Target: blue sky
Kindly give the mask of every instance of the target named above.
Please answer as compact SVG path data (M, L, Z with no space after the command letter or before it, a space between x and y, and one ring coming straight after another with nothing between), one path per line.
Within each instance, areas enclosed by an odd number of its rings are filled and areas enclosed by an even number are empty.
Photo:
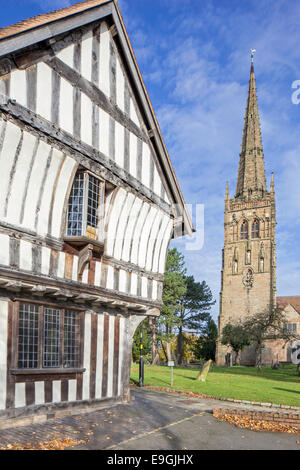
M205 242L201 251L186 251L184 239L171 243L185 254L188 271L198 280L206 280L218 301L220 285L221 252L223 245L223 220L225 185L227 179L230 184L230 195L234 195L237 174L250 67L250 48L256 48L255 67L267 180L269 187L271 172L275 172L275 187L277 203L277 281L278 295L300 295L300 246L299 242L300 220L300 106L292 103L292 83L300 78L300 57L299 38L300 2L273 0L119 0L119 4L151 99L182 190L188 204L205 204ZM76 3L68 0L14 0L10 2L0 0L1 8L0 27L37 14ZM218 304L213 310L214 319L218 314Z

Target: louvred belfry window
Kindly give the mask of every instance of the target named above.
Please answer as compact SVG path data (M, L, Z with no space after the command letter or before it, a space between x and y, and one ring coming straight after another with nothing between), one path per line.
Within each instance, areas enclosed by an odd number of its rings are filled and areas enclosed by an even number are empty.
M67 237L86 237L93 240L101 240L103 229L102 224L103 220L104 200L104 182L88 172L79 171L76 175L74 181L69 198L68 205L67 232Z
M241 226L241 239L248 239L248 222L245 220L244 220Z

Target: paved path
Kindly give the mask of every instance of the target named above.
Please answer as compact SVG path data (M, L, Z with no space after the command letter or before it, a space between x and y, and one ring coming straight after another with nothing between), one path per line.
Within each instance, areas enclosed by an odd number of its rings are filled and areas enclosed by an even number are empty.
M71 437L78 440L83 439L87 442L74 448L76 449L147 450L180 450L249 449L300 450L300 435L295 435L280 433L256 432L237 428L226 422L220 422L213 417L211 413L213 407L222 405L221 401L204 399L190 398L178 394L152 391L152 390L134 388L132 392L132 400L130 404L116 406L87 413L65 417L58 420L50 420L43 424L39 424L0 431L0 446L15 442L33 442L37 440L44 441L59 437ZM225 407L231 405L224 402ZM238 407L234 402L231 406ZM249 408L246 404L242 408Z

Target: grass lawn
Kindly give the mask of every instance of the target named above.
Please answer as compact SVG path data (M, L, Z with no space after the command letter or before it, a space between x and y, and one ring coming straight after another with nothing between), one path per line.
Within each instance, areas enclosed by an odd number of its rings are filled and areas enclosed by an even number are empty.
M214 366L209 373L205 383L195 380L200 369L174 368L173 383L172 389L185 390L220 397L261 402L268 402L293 406L300 406L300 378L297 374L296 366L290 365L273 371L270 367L263 367L263 372L259 373L256 368L236 366L228 368ZM145 365L144 381L146 385L150 385L162 387L170 387L171 371L169 367L149 366ZM131 380L138 383L139 373L139 364L133 364L131 370Z

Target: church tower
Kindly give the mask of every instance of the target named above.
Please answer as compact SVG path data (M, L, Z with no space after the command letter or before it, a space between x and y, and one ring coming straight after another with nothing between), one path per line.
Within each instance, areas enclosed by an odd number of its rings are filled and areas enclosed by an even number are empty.
M227 323L235 323L247 316L273 308L276 304L276 251L275 236L276 222L274 180L273 173L269 192L267 189L265 174L263 149L259 118L254 69L252 51L249 87L245 117L235 198L230 198L228 184L226 186L224 228L224 245L222 262L219 325L219 335ZM254 364L254 352L252 346L243 350L241 357L241 364L250 365ZM219 366L225 363L225 356L229 349L218 341L216 355L216 361Z

